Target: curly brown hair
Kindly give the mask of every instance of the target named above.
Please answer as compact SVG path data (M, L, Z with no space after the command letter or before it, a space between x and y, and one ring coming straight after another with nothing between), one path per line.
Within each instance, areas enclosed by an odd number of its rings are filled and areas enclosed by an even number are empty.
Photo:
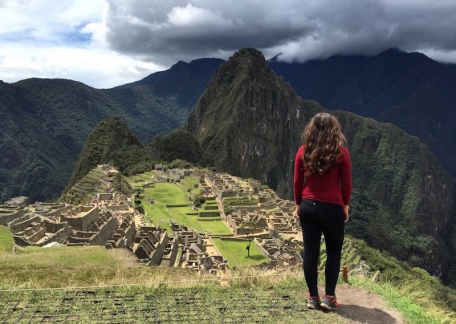
M333 166L337 163L341 146L345 145L346 141L345 137L341 131L340 125L336 117L327 113L317 113L311 120L305 128L302 135L305 148L302 159L306 170L306 175L322 175Z

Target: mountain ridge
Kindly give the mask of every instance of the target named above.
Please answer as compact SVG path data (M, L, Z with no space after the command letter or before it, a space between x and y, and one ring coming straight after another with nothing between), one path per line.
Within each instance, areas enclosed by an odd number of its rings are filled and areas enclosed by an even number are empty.
M0 82L0 112L5 118L1 122L0 147L4 148L6 158L0 161L0 183L4 189L0 192L0 201L5 201L13 196L22 195L30 196L34 200L49 200L57 197L67 182L84 142L91 130L98 122L111 115L117 115L127 122L145 144L156 135L163 136L183 124L218 67L223 61L219 59L198 59L189 63L181 62L168 70L155 73L137 82L110 89L94 89L76 81L61 79L42 79L34 78L12 83ZM276 74L282 75L302 98L317 100L329 109L340 109L339 99L344 98L344 110L349 103L369 111L361 95L375 94L376 99L369 104L381 109L382 113L374 117L380 121L393 123L411 134L419 137L438 157L452 175L456 177L456 168L452 162L455 158L456 135L452 125L456 123L454 111L456 100L455 82L435 82L435 77L428 79L427 85L416 88L403 86L404 80L378 96L375 91L390 84L388 75L396 73L387 63L365 72L363 79L352 75L360 72L360 62L378 61L378 56L371 57L337 56L325 60L291 64L269 62ZM400 57L406 61L411 57L427 62L422 73L413 73L426 81L428 66L436 67L447 74L456 75L456 66L438 63L418 53L406 53L396 50L383 52L380 57ZM409 88L413 91L413 95L398 105L390 101ZM32 156L37 168L27 168L23 162L29 152L37 150ZM343 82L334 81L335 67L341 71ZM279 67L286 67L294 73L295 77L280 72ZM375 79L377 75L381 78L374 83L370 82L371 76ZM336 61L343 60L344 64L335 65ZM302 84L306 93L301 93Z
M166 84L157 83L152 90L147 86L142 86L106 89L94 89L80 82L64 79L47 79L31 78L11 84L0 82L0 144L2 155L0 162L0 203L12 197L22 195L28 196L33 200L46 201L58 198L67 183L79 154L89 133L100 121L112 115L120 116L135 132L144 143L150 141L155 135L164 135L175 129L183 123L193 105L192 100L196 100L206 81L197 82L193 79L186 83L186 87L181 87L171 96L160 94L167 91ZM189 102L188 93L196 97ZM180 69L181 73L186 73L186 69Z

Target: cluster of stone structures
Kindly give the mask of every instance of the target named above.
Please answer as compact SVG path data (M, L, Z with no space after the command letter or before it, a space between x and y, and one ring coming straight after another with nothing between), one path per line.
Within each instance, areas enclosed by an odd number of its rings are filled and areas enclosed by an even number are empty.
M130 246L135 234L135 224L133 213L127 204L116 205L107 203L88 206L75 206L62 203L36 203L19 209L12 214L2 216L2 225L7 225L12 233L15 243L21 246L45 246L51 243L58 243L68 245L108 245L112 247L125 247Z
M227 264L210 237L204 233L198 233L178 224L171 222L172 233L153 225L147 225L144 219L145 215L139 214L131 207L129 197L111 192L97 194L91 204L82 206L75 206L63 203L37 203L24 207L28 202L24 197L13 199L7 204L0 206L0 224L8 225L17 244L23 246L31 245L44 246L51 243L59 243L69 245L101 245L107 248L128 248L135 254L140 262L149 265L164 265L191 268L196 271L224 275L227 270ZM302 236L297 219L294 215L294 202L281 199L272 190L252 179L242 179L226 174L197 169L191 170L177 170L156 171L147 183L147 187L153 187L154 183L164 181L178 183L185 177L190 175L200 180L198 186L203 195L216 201L209 209L199 212L220 216L223 222L231 229L232 234L220 238L254 243L269 261L272 266L283 268L301 265Z
M198 171L194 173L199 176L204 190L214 194L218 202L222 217L229 225L233 232L233 239L252 240L260 251L268 258L272 266L281 267L300 266L302 262L301 249L302 251L302 236L298 221L294 214L295 208L294 202L279 198L274 191L262 185L259 181L252 179L242 179L226 174ZM250 226L242 226L248 224Z
M178 261L178 266L189 268L200 273L208 272L213 275L224 276L227 272L227 261L218 250L211 237L206 235L205 233L198 233L193 230L189 230L183 226L170 221L171 228L173 231L181 249L181 257Z

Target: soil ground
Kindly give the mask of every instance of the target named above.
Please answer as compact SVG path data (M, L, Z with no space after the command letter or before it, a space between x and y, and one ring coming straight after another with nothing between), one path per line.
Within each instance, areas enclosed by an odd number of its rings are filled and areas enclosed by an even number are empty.
M341 285L337 287L337 297L340 304L339 308L337 312L339 315L350 320L354 323L367 323L371 324L376 323L403 323L401 314L397 311L386 307L385 303L381 297L375 294L373 294L361 288ZM324 288L319 288L320 296L324 296Z

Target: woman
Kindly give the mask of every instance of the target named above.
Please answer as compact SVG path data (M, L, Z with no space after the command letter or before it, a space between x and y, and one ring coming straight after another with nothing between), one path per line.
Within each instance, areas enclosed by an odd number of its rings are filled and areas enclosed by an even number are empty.
M352 187L350 154L345 146L345 138L335 117L327 113L319 113L313 117L303 132L303 144L299 149L296 155L294 173L294 197L296 205L296 214L299 218L302 227L304 242L304 261L303 266L305 278L309 291L307 307L312 308L322 307L330 310L339 308L335 293L341 262L341 253L344 237L344 227L349 218L348 212ZM317 285L318 275L317 269L320 251L320 242L322 232L325 238L327 258L325 270L326 288L325 297L320 301Z

